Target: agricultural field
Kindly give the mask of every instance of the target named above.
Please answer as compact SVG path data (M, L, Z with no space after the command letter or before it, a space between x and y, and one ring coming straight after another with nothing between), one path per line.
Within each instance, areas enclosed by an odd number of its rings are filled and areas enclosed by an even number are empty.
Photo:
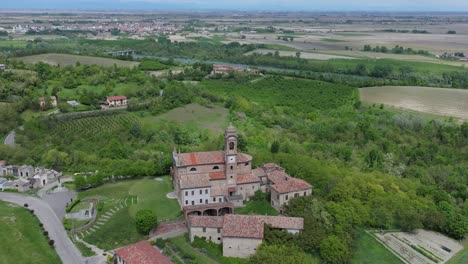
M17 58L27 63L35 63L42 62L47 63L53 65L67 66L68 65L74 65L78 62L82 64L88 65L111 66L115 65L119 67L134 67L138 66L139 62L127 61L99 57L83 56L66 54L48 53L47 54L43 54L27 56Z
M435 88L408 86L385 86L381 87L359 88L360 96L362 101L369 104L382 104L402 109L409 110L431 114L444 116L448 116L464 120L468 120L468 90L456 89Z
M108 250L137 242L145 238L145 236L137 232L135 224L135 216L138 210L143 209L151 209L157 216L159 221L175 220L183 217L178 204L177 200L167 198L166 194L172 191L172 184L169 176L138 180L131 180L105 184L99 187L84 191L78 194L81 199L92 197L98 197L103 204L103 208L99 212L94 225L86 231L78 234L80 238L103 249Z
M0 225L1 229L0 236L0 264L19 263L27 263L48 264L61 263L60 259L53 248L48 245L48 241L42 233L43 231L39 226L39 220L27 210L16 205L0 201Z
M4 40L0 39L0 49L5 48L14 48L25 47L27 43L26 41L22 40Z
M173 122L177 124L196 129L206 129L215 134L222 132L225 127L227 126L228 110L218 106L210 106L209 108L195 103L193 103L172 110L158 116L145 116L139 118L142 124L152 127L156 122L165 121Z
M315 53L305 52L301 52L300 54L300 58L307 59L321 60L340 59L355 59L354 57L348 56L335 55L327 54ZM257 49L252 51L245 54L246 55L250 55L255 53L265 55L270 53L273 54L277 51L276 50L268 49ZM294 51L288 51L280 50L282 51L278 51L279 55L279 56L290 57L296 57L297 53Z

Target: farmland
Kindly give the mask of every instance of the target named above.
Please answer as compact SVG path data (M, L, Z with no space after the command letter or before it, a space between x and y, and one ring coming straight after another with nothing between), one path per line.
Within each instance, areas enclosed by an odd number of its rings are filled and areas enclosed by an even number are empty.
M300 52L300 58L307 59L321 60L340 59L354 59L353 57L349 56L345 56L326 54L315 53L305 52ZM270 49L257 49L255 50L247 53L244 55L249 55L255 53L264 55L269 54L273 54L277 51ZM297 56L297 52L292 51L288 51L280 50L282 51L278 51L279 56L290 57L295 57Z
M451 116L459 119L468 120L468 90L451 89L435 88L406 86L385 86L383 87L379 87L361 88L360 91L361 100L366 103L373 104L382 104L398 108L426 113L445 116Z
M0 264L19 263L27 263L48 264L61 263L60 259L52 247L49 246L47 238L42 234L43 230L39 226L39 220L27 210L12 204L0 202L0 224L1 228L0 237Z
M68 65L74 65L78 62L85 65L111 66L115 65L119 67L134 67L138 65L138 62L120 60L105 58L98 57L84 56L65 54L49 53L44 54L34 55L17 58L27 63L35 63L42 62L53 65L67 66Z

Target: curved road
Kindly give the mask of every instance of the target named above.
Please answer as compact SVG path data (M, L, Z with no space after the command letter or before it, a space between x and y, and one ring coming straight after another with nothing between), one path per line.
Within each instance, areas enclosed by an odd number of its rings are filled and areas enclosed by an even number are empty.
M60 220L49 205L45 202L35 197L12 193L8 193L0 192L0 200L16 204L22 206L26 203L28 203L30 209L34 209L35 214L44 225L45 230L48 231L51 239L55 240L55 248L63 263L68 264L82 264L86 262L86 260L69 238Z
M7 145L14 146L15 144L15 132L14 130L10 132L7 136L4 141L4 144Z

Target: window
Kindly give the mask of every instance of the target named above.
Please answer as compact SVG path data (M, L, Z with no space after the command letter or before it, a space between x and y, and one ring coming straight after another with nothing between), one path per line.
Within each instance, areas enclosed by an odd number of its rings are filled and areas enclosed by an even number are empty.
M214 165L213 170L218 170L219 168L219 166L215 166Z
M217 228L217 233L221 233L221 228Z
M185 191L185 196L188 196L188 191Z
M194 205L194 201L191 201L191 204Z
M230 142L229 144L229 148L230 150L234 150L235 143L234 142Z
M230 166L230 169L233 170L233 166Z
M206 227L203 227L203 231L205 234L206 231Z
M216 198L214 196L213 198L213 202L216 202Z
M202 198L201 200L200 198L200 204L204 203L203 202Z
M230 178L232 179L233 177L231 174Z
M219 198L219 202L222 202L222 198Z
M211 236L210 235L209 240L211 240Z
M286 194L285 199L288 200L288 195L287 196Z
M277 200L281 199L280 198L279 194L278 196L277 194Z
M208 199L205 199L205 203L208 204Z
M197 169L195 168L191 168L190 171L197 171Z
M193 194L191 195L194 195L194 191L190 192Z
M308 195L307 194L307 192L304 192L304 196Z
M208 194L208 189L205 189L205 194Z
M26 177L29 177L29 173L27 171L26 173Z
M188 205L188 200L185 200L185 204Z
M219 237L216 239L219 241L222 239Z
M200 195L203 193L201 189L199 192L200 192Z
M240 187L240 190L243 190L243 187Z
M252 186L252 189L255 189L255 186Z
M294 196L294 197L298 197L299 195L299 193L295 193Z
M249 162L247 162L246 161L245 166L249 166Z

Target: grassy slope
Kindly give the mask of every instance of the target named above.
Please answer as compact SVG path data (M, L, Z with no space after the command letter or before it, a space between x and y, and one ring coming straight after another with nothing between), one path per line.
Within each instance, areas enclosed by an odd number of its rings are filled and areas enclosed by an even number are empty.
M464 249L457 254L451 259L446 263L448 264L461 264L468 263L468 239L465 239L463 243Z
M362 230L359 236L355 243L355 247L353 251L353 255L350 262L352 264L369 264L373 263L386 264L399 264L403 263L401 260L388 250L371 236L363 231Z
M36 63L41 61L47 63L54 65L73 65L79 62L82 64L90 65L111 66L116 65L122 67L133 67L138 65L138 62L126 61L106 58L86 56L72 55L66 54L49 53L45 54L41 54L28 56L17 58L27 63Z
M42 263L46 264L61 263L60 259L56 253L48 244L47 240L43 235L42 230L39 226L39 220L28 211L20 207L9 204L4 202L0 202L0 225L1 229L0 236L0 264L19 263Z
M105 202L105 206L101 214L108 211L116 206L115 201L131 196L138 196L138 202L122 209L116 213L102 226L90 235L84 237L84 240L99 247L107 250L130 244L138 241L144 239L145 236L137 232L134 219L136 212L140 209L150 209L154 211L158 217L158 220L172 220L180 218L182 215L178 204L176 200L170 200L166 198L166 194L172 191L172 187L170 177L166 176L163 181L149 180L132 180L120 182L112 184L108 184L83 192L78 195L82 198L87 197L98 196Z

